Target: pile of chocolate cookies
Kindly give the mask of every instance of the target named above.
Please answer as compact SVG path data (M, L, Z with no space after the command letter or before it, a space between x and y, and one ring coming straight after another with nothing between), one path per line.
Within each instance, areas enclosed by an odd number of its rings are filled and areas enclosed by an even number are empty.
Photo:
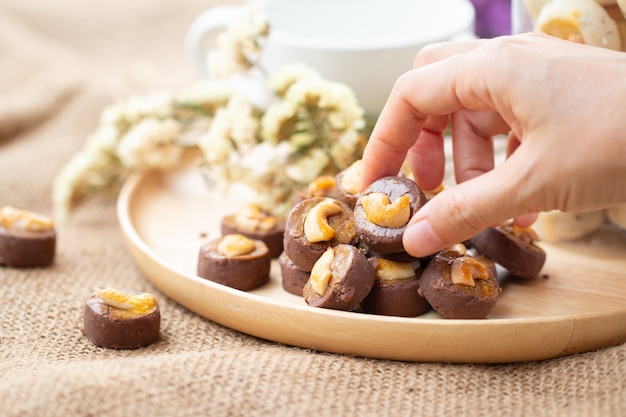
M463 319L485 318L494 306L501 292L494 264L499 264L514 275L523 278L531 278L537 275L545 263L545 252L535 244L536 238L531 229L521 229L511 223L483 231L469 241L458 244L428 258L417 259L405 252L402 243L402 236L410 219L429 199L413 180L401 175L382 178L374 182L361 193L357 192L360 170L360 160L333 179L324 178L314 182L293 207L287 219L283 239L284 249L279 258L283 288L290 293L303 296L307 304L318 307L396 316L411 317L423 314L432 308L444 318Z
M465 319L486 318L502 292L494 265L499 264L515 276L528 279L537 275L545 263L545 252L535 243L538 239L531 229L522 229L510 223L485 230L466 242L460 243L428 258L414 258L403 249L402 238L409 221L418 210L428 202L427 194L412 180L403 175L384 177L374 182L362 192L358 192L361 164L360 160L335 176L323 176L313 181L297 197L285 223L271 216L257 205L249 205L222 219L222 237L202 245L199 252L197 270L199 276L244 291L254 289L269 281L271 259L278 258L283 290L302 297L309 306L403 317L416 317L433 309L444 318Z

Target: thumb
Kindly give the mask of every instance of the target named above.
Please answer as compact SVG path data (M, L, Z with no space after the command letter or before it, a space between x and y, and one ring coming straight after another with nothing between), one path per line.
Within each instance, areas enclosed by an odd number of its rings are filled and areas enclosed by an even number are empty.
M532 193L533 181L528 181L530 174L527 170L527 165L514 163L513 159L520 160L520 158L511 158L501 166L482 175L447 189L435 196L414 215L404 233L403 242L406 251L416 257L424 257L457 243L465 241L484 229L498 225L510 218L537 211L529 197Z

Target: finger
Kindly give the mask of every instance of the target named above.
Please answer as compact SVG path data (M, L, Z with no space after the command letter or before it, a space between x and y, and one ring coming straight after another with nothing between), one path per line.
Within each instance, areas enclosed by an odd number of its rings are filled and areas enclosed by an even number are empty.
M534 224L537 219L538 215L537 213L530 213L525 215L517 216L514 219L514 223L518 226L523 228L530 227Z
M414 175L415 180L420 187L425 190L434 190L443 182L445 171L444 137L448 124L448 116L431 116L427 120L415 143L409 151L407 155L407 161Z
M493 136L508 131L509 127L496 112L468 111L462 109L452 115L451 120L454 165L456 181L460 183L473 178L493 169L494 161Z
M397 174L409 150L417 140L419 134L426 121L427 116L417 110L405 99L403 90L399 91L394 87L370 136L362 158L363 164L360 179L361 190L380 177ZM403 84L402 76L395 84Z
M406 251L415 257L424 257L457 243L467 240L482 230L523 214L541 210L534 206L535 202L532 198L534 182L525 187L525 178L532 178L532 168L525 164L518 152L501 166L480 176L445 190L433 198L414 215L404 233L403 242Z
M486 39L476 39L472 40L445 42L432 43L424 47L417 53L413 63L413 68L418 68L450 57L454 55L469 52L479 47L485 43Z
M361 175L361 189L376 179L386 175L392 175L398 171L408 151L415 144L428 116L442 116L450 114L464 107L476 110L490 110L495 108L491 97L499 96L500 83L495 90L491 88L483 70L485 57L471 57L467 54L456 54L446 59L415 69L404 74L397 80L385 106L371 135L363 156L363 169Z
M508 158L521 144L521 142L517 136L512 132L509 133L509 134L506 151L506 157Z

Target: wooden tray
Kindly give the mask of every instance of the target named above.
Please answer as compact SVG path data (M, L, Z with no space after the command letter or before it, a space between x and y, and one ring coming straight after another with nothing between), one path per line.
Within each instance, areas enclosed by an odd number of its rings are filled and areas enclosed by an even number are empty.
M444 320L434 312L415 318L389 317L308 307L302 299L283 291L278 264L272 265L271 282L259 289L249 292L238 291L197 277L195 273L198 249L207 239L219 236L219 223L224 214L234 212L245 201L233 198L223 202L216 202L206 188L192 159L189 155L186 164L176 170L165 173L149 172L131 177L121 191L118 202L119 220L131 254L148 279L163 293L191 311L230 328L272 341L316 350L378 358L412 361L472 362L496 363L547 359L596 349L626 341L626 246L612 241L599 245L543 245L548 255L542 278L527 281L501 276L504 288L502 295L489 317L483 320Z

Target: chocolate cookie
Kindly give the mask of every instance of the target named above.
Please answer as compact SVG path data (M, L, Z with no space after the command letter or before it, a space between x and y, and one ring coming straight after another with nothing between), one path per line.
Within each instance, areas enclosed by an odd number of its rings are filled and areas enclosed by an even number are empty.
M347 168L339 172L336 176L336 182L337 198L347 204L353 210L360 194L358 190L360 179L362 162L361 160L357 160Z
M347 244L341 244L331 248L328 248L315 264L310 277L303 290L303 296L307 304L311 306L348 311L354 310L370 291L375 279L375 271L373 266L363 253L355 247Z
M197 275L203 278L240 290L247 291L258 287L268 282L271 265L271 260L267 246L261 240L253 240L239 234L231 234L211 241L201 246L198 256Z
M283 252L278 259L279 264L281 271L282 286L285 291L295 295L302 296L304 287L310 276L310 272L301 270L296 267L288 256Z
M285 222L271 215L265 211L257 204L248 204L234 214L223 217L221 224L221 232L222 236L233 234L240 234L254 240L261 240L267 245L271 258L276 258L283 252L283 237L285 226Z
M545 264L546 254L542 249L534 243L538 238L531 228L521 228L515 225L511 221L495 228L488 228L473 237L471 240L472 245L485 256L506 269L512 274L522 278L529 279L537 276Z
M444 250L436 255L423 272L420 283L420 292L434 309L444 318L453 319L478 319L485 318L493 308L501 291L497 279L490 267L482 264L476 259L455 250Z
M352 210L344 203L338 200L327 197L317 197L305 200L293 207L289 214L284 235L284 251L298 269L305 271L310 271L317 260L328 248L343 244L351 244L355 238L354 222Z
M423 192L414 181L403 177L392 176L379 179L366 188L358 199L354 209L354 213L356 233L360 240L374 251L384 254L388 254L404 252L402 241L402 236L409 220L427 201Z
M425 313L431 309L430 305L422 295L418 292L420 283L421 269L416 271L411 262L400 262L383 259L370 258L375 267L376 279L370 292L360 304L363 311L382 315L406 317L414 317Z
M54 260L56 248L56 233L54 222L49 218L27 211L7 206L0 209L0 265L19 268L38 267L49 266Z
M146 293L140 294L131 293L109 288L97 290L86 302L84 310L83 332L88 339L97 346L116 349L134 349L148 345L159 339L160 319L160 310L154 296Z

